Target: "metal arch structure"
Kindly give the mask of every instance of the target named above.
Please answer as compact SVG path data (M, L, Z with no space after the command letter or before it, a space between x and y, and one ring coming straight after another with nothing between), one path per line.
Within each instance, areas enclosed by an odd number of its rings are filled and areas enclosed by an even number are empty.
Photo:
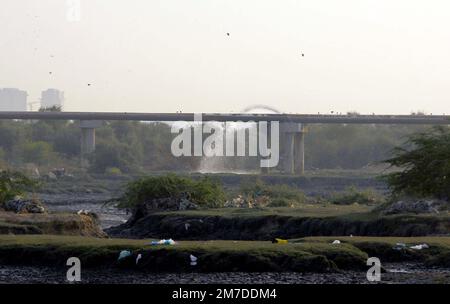
M276 114L281 114L282 112L273 107L268 106L266 105L259 104L255 105L252 105L247 107L242 110L243 113L249 113L254 110L261 109L263 109L272 112Z

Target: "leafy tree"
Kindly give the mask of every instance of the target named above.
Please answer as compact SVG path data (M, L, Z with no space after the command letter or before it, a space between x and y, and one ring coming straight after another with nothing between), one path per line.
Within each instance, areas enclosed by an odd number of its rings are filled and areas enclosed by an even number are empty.
M103 173L109 168L114 167L118 168L122 172L128 173L137 171L140 163L139 157L134 148L134 147L129 145L115 142L111 143L101 142L97 145L95 153L90 154L91 167L91 171L99 173Z
M42 165L46 163L49 163L53 156L53 148L49 143L41 141L35 142L29 142L24 145L22 151L23 159L27 162L32 162L37 164Z
M386 161L392 166L402 168L403 171L389 174L385 176L388 183L394 194L404 194L422 197L430 196L445 199L450 199L450 128L439 126L433 128L428 132L422 132L410 136L404 146L398 147L394 149L394 156Z
M5 153L4 149L0 147L0 169L6 165L5 160Z

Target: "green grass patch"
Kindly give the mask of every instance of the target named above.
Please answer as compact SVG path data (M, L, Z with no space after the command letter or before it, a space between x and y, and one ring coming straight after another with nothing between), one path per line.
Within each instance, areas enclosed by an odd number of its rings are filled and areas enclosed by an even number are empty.
M44 235L32 236L28 235L18 236L2 235L0 239L0 263L29 263L58 265L63 266L68 257L75 256L80 257L84 266L114 266L151 271L192 271L188 258L192 254L199 258L199 266L194 270L207 272L248 271L283 271L316 272L334 271L340 269L360 269L364 267L367 256L364 252L351 245L345 245L338 247L333 245L313 242L307 243L271 244L271 242L253 241L182 241L172 246L150 246L150 240L104 239L83 237ZM134 252L130 258L117 262L117 258L121 250L130 250ZM139 253L143 255L142 262L137 267L133 261Z
M299 217L329 217L353 214L356 216L366 214L372 210L372 207L364 205L351 205L339 206L332 204L301 204L294 208L286 207L249 208L218 208L195 210L179 211L161 212L155 214L174 214L192 216L213 216L236 217L252 217L276 215L281 215Z
M439 267L450 267L450 236L432 236L428 237L310 237L293 240L291 242L302 243L309 243L314 242L328 244L337 239L341 241L343 245L351 245L365 252L370 256L376 257L380 258L382 262L395 262L414 261L423 262L425 265ZM419 250L409 248L419 244L428 244L429 248ZM399 250L394 248L397 243L402 243L406 245L406 248Z

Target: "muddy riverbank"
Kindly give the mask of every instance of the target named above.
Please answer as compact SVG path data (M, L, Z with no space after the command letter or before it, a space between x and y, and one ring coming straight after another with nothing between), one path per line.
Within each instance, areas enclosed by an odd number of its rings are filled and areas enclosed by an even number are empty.
M368 284L365 272L349 271L338 273L328 273L324 274L283 272L247 273L238 272L222 273L146 273L131 271L122 271L118 272L108 269L91 269L82 271L82 284L346 284ZM384 265L387 271L381 275L381 284L450 284L450 269L435 269L425 268L419 264L398 264L393 263ZM33 283L60 284L67 284L66 277L66 269L30 266L8 266L0 265L0 283L28 284Z

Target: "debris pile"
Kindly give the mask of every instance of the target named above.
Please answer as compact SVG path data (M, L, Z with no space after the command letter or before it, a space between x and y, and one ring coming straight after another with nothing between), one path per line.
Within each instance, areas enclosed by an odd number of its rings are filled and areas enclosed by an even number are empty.
M230 208L262 208L268 206L270 202L270 197L263 195L254 197L239 195L237 197L231 200L226 202L223 207Z
M394 214L407 213L421 214L422 213L432 213L437 214L441 211L447 209L449 204L448 202L442 200L432 199L420 199L418 200L407 199L403 200L400 200L394 203L385 209L382 213L386 215Z
M3 205L4 210L7 211L11 211L17 213L46 213L47 211L43 204L39 201L35 199L30 200L22 198L23 197L17 196L12 200L8 201Z

